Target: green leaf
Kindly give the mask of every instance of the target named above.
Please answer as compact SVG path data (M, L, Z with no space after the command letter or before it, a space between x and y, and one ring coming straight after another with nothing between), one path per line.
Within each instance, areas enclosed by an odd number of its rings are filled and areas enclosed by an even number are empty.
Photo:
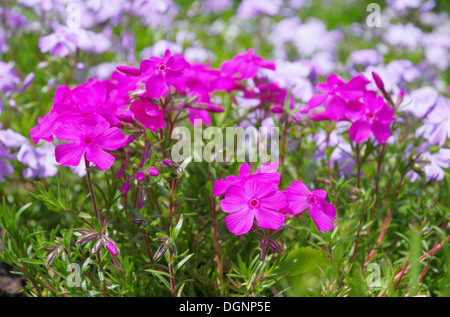
M38 265L44 265L44 262L39 260L26 258L19 258L20 262L31 264Z
M195 254L193 253L187 256L177 264L174 268L174 269L175 274L178 270L179 269Z
M289 270L289 276L297 276L306 273L322 274L319 268L324 269L329 261L329 260L325 252L307 247L303 247L289 252L285 259L286 263L293 263L286 268Z
M307 296L309 291L320 288L320 277L327 266L329 262L329 260L325 252L307 247L303 247L289 252L283 262L285 266L281 273L285 272L286 276L280 281L285 289L285 284L289 288L286 292L286 296Z
M174 229L172 234L171 237L175 241L178 236L181 230L183 223L183 215L181 215L179 220L175 228Z

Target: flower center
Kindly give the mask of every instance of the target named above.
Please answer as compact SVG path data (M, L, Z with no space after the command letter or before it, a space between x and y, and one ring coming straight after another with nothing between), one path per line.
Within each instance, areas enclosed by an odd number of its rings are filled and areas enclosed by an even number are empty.
M165 71L166 69L166 65L162 64L160 65L159 66L159 70L161 71Z
M93 143L93 139L92 138L88 136L88 138L87 136L84 140L84 143L87 145L91 145Z
M375 115L373 113L369 113L368 116L368 117L370 120L374 119Z
M254 209L258 207L260 203L258 199L256 198L251 198L248 202L248 206L252 209Z
M308 202L311 204L317 204L318 201L316 197L312 195L308 196Z

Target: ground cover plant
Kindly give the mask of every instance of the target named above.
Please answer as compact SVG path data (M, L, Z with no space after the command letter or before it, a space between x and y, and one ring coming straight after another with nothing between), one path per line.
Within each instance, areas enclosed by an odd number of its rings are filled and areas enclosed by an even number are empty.
M445 1L338 1L280 0L271 1L193 0L78 1L60 0L22 0L1 2L0 11L0 264L22 282L16 294L38 297L301 297L370 297L450 296L449 200L450 134L450 35L449 4Z

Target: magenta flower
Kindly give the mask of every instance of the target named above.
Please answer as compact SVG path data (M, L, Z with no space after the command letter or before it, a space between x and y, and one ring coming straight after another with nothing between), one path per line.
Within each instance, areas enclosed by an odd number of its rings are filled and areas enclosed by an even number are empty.
M97 165L99 169L104 170L109 169L115 160L114 156L102 150L112 151L119 148L124 144L125 138L123 132L119 129L115 127L110 128L109 123L98 118L97 124L92 125L75 121L69 121L57 128L54 133L55 137L62 141L72 142L70 143L56 146L55 153L56 161L64 166L78 166L84 153L87 160Z
M325 112L311 115L311 119L316 120L331 120L338 121L342 119L353 119L355 111L357 114L361 108L361 104L358 100L364 96L367 91L365 87L370 82L367 78L360 74L354 77L348 82L346 83L335 74L332 74L328 76L326 83L318 83L316 87L323 94L315 94L308 102L308 106L299 112L306 113L313 109L325 104Z
M139 80L145 81L145 85L148 98L153 99L158 99L164 97L169 91L169 87L172 86L179 92L183 92L186 87L186 78L184 75L184 70L190 67L190 65L181 54L171 55L170 50L166 50L163 58L153 57L142 61L140 64L139 70L129 67L119 66L118 70L123 72L131 76L138 76Z
M276 187L280 181L280 177L279 173L275 170L266 171L267 169L267 165L263 165L255 174L250 175L250 171L249 167L247 163L243 163L240 168L239 172L239 176L227 176L225 180L220 179L216 181L213 185L213 197L221 196L226 193L229 187L233 185L239 185L249 180L259 181L274 184Z
M366 94L364 97L365 111L360 118L353 122L349 130L349 138L357 143L367 141L372 133L379 143L385 143L391 134L390 123L394 121L393 109L387 104L384 101L383 97L377 97L371 94Z
M255 218L258 225L263 228L276 230L284 224L285 219L285 215L279 211L287 206L286 198L283 192L277 191L276 186L272 183L251 180L243 184L230 186L225 195L225 199L221 200L220 204L223 211L230 214L225 219L228 230L236 235L240 235L246 233L252 228Z
M164 128L165 124L164 119L164 115L163 111L159 107L159 106L149 100L141 99L143 100L138 100L133 102L130 107L130 111L134 114L137 120L145 127L153 131Z
M227 75L232 76L237 80L249 79L255 77L259 68L263 68L273 70L276 68L274 61L264 61L261 57L254 55L254 49L250 48L247 52L239 54L235 56L230 60L223 62L220 67L221 72Z
M289 209L285 209L284 212L296 215L301 213L309 207L309 213L315 224L320 231L328 231L333 229L334 227L332 220L337 220L336 215L336 210L334 206L327 202L325 200L327 193L323 190L315 190L311 192L306 186L305 184L299 181L294 181L286 190L286 198L289 205Z
M136 178L138 181L139 182L143 181L145 177L145 173L141 171L139 171L138 173L137 171Z
M112 241L109 241L109 243L105 244L106 249L113 255L114 255L114 256L118 254L118 252L115 245Z

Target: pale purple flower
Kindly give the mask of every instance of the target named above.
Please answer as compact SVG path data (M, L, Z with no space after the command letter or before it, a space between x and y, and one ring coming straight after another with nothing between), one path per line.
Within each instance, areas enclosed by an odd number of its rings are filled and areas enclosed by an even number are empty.
M218 14L219 14L229 9L233 6L233 0L203 0L202 3L201 10L204 15L211 14L211 13Z
M369 65L375 65L383 62L384 61L384 57L378 51L371 49L365 49L361 50L353 51L350 56L350 60L355 64L361 65L365 67Z
M58 27L54 33L41 37L38 41L38 45L42 53L43 52L49 52L51 55L56 56L63 58L70 54L75 52L77 48L77 36L71 28L65 27Z
M6 160L15 160L16 158L15 156L11 154L6 150L0 142L0 182L3 182L5 177L9 177L13 174L14 170L13 166Z
M420 165L424 165L423 170L425 177L427 181L442 181L445 175L444 169L450 168L450 149L441 148L438 153L432 154L428 151L423 152L418 159L421 163ZM411 182L415 182L419 178L419 174L412 170L405 175L409 177Z
M136 16L140 17L143 24L150 26L153 30L159 27L168 28L172 26L173 21L178 13L179 10L177 5L171 0L133 0L131 7L131 12Z
M159 40L152 45L143 49L142 50L140 54L142 58L147 59L153 56L163 56L167 50L169 50L173 53L175 54L179 54L183 52L183 47L180 45L176 43L165 40Z
M434 87L426 86L412 91L409 95L405 96L404 106L400 108L402 111L412 113L415 117L422 118L426 116L430 111L432 111L438 100L441 95L439 93Z
M58 171L57 165L60 165L56 162L55 155L55 146L50 143L46 143L38 147L34 147L31 143L27 141L27 143L23 144L20 149L17 155L17 159L23 164L28 167L23 171L23 176L26 178L36 178L34 177L43 178L51 177L55 176Z
M437 102L435 107L433 109L424 120L424 125L419 131L424 133L424 136L428 139L431 144L436 144L442 147L446 141L450 136L450 99L442 96L441 95Z
M321 130L313 135L310 135L306 138L317 146L317 150L314 155L314 162L321 160L329 160L330 167L336 168L339 176L343 175L352 176L352 170L356 163L354 158L352 146L341 134L348 130L349 124L344 121L337 122L337 126L327 137L327 131ZM332 149L332 153L328 159L327 156L328 149Z
M239 18L243 19L247 19L256 16L260 14L266 14L272 16L277 15L282 5L282 0L243 0L237 9L236 14Z
M18 91L19 87L21 81L17 73L13 68L15 64L12 62L6 63L0 60L0 91L7 97L9 97L11 93ZM0 105L2 102L0 99Z
M386 42L394 46L404 47L409 50L413 50L417 48L420 44L421 39L423 34L422 30L416 27L411 23L407 23L406 25L398 24L390 24L387 29L385 35L384 33L384 38Z

